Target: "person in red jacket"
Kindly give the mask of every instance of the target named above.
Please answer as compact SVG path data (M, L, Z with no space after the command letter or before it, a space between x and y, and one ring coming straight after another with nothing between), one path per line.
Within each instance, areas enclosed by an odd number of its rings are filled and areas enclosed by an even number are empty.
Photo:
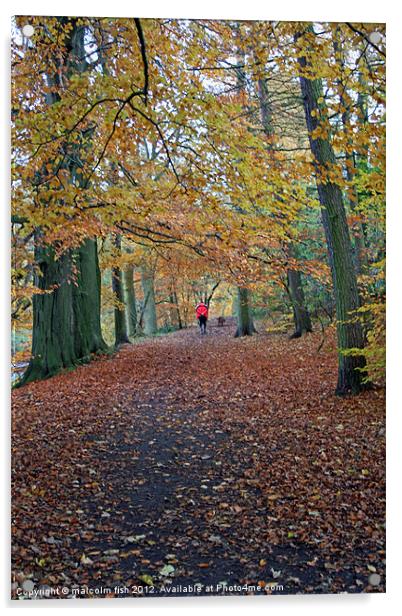
M208 305L203 302L201 302L197 304L196 309L196 316L198 320L201 334L206 334L206 328L208 317Z

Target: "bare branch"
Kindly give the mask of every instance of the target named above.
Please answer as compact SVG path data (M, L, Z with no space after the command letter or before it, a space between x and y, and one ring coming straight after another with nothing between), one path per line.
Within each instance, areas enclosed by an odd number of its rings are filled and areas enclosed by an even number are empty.
M143 32L141 22L139 18L134 19L137 30L138 36L140 42L141 54L143 62L144 68L144 99L145 105L147 105L148 99L149 76L148 71L148 63L147 59L145 41Z

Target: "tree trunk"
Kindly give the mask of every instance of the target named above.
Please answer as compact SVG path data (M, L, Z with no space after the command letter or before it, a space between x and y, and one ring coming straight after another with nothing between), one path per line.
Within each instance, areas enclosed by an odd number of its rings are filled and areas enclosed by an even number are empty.
M112 270L112 289L116 298L121 306L116 306L114 310L115 332L115 348L122 344L130 342L128 336L125 310L124 293L122 272L119 267L114 267ZM121 236L117 234L116 235L114 243L117 249L117 254L121 253Z
M73 292L73 286L71 282L71 253L64 253L56 260L54 249L49 246L35 246L35 261L40 272L34 272L34 283L43 293L34 294L32 299L33 313L32 353L29 365L20 383L22 385L34 380L46 378L54 375L63 368L69 368L75 365L77 360L74 347Z
M295 333L290 337L294 338L301 337L303 333L312 331L310 316L305 305L305 300L301 280L301 275L299 271L289 270L287 273L290 299L292 303L295 325ZM267 83L265 79L259 78L257 82L257 93L259 102L261 123L265 134L268 139L268 150L270 158L270 165L274 166L276 163L273 153L271 139L274 135L274 131L272 123L272 109L269 98ZM276 194L275 197L279 202L283 201L280 195ZM288 250L290 255L294 252L291 244Z
M42 275L35 275L35 284L40 290L48 292L33 295L33 305L32 350L31 360L23 377L19 384L24 384L34 380L46 378L55 374L61 370L90 359L90 354L106 350L107 346L102 337L100 321L100 277L96 241L88 239L78 249L65 251L61 255L56 255L55 247L43 244L41 240L41 233L38 228L35 234L35 262ZM65 59L69 76L74 72L82 72L86 68L86 63L77 59L83 57L85 31L82 26L77 26L76 20L71 20L72 26L70 37L66 43L67 55ZM46 95L46 100L49 105L54 104L60 98L56 90ZM71 175L71 179L76 179L77 163L66 163L66 167ZM58 75L47 78L53 86L60 85ZM60 18L62 22L71 18ZM60 198L60 207L64 206Z
M143 315L144 331L145 335L154 335L157 331L157 321L154 286L154 275L151 269L144 264L141 269L141 280L144 298Z
M251 336L256 331L253 323L252 314L250 303L250 293L248 289L243 287L238 287L237 306L237 319L238 323L236 332L234 337Z
M322 83L320 79L312 80L300 74L300 82L309 140L315 168L318 193L321 206L322 219L325 232L335 296L337 321L338 355L338 380L336 390L336 394L358 393L363 387L362 380L364 373L365 360L363 356L344 355L342 351L353 348L364 348L364 339L361 324L357 321L355 312L359 307L359 299L356 275L353 265L351 244L341 189L338 184L328 181L322 176L322 172L337 165L329 136L313 138L312 133L319 125L319 119L328 125L325 103L324 104ZM307 64L306 58L302 55L299 59L299 64L303 72ZM296 33L296 42L302 35Z
M237 294L236 308L237 318L237 327L235 337L250 336L256 331L253 323L250 302L250 293L248 289L244 287L237 287ZM247 82L245 73L242 67L244 65L245 53L243 50L237 49L237 63L236 74L237 88L239 92L245 91ZM247 105L243 105L246 111L248 110Z
M128 265L124 272L124 282L126 302L127 319L128 327L128 333L131 338L137 334L137 310L135 292L133 276L134 278L134 265Z
M105 352L108 348L102 336L100 318L100 298L101 286L96 241L87 239L79 249L63 253L60 257L56 258L54 248L50 246L35 246L35 261L42 275L35 274L34 283L40 290L48 292L33 295L33 327L31 360L20 383L22 385L34 380L46 378L54 375L61 370L89 361L92 353Z
M367 92L359 90L357 102L359 122L363 131L365 131L368 123L368 115ZM367 144L362 148L362 152L355 154L356 166L362 166L368 168L369 163L368 156L369 145ZM367 224L363 220L361 223L361 233L362 243L365 249L365 261L364 265L367 267L369 263L366 249L368 241L367 238ZM359 83L362 88L366 89L367 85L363 75L360 71L359 76Z
M307 333L312 332L312 326L309 312L305 304L305 300L300 271L296 270L288 270L287 274L289 293L292 304L294 317L295 331L290 338L297 338L301 337L303 333Z
M107 350L107 346L103 339L101 328L100 314L101 306L101 278L99 266L96 240L88 239L73 253L74 265L77 270L77 277L72 289L73 296L74 336L75 355L79 358L90 359L90 354Z
M178 328L179 330L183 328L179 307L178 302L176 291L173 289L169 298L171 308L170 309L170 318L172 325Z
M351 108L354 103L347 91L346 86L348 77L344 73L344 58L339 29L337 29L333 43L334 49L341 71L341 78L337 80L340 91L339 96L339 102L340 106L343 111L341 116L343 131L347 139L347 147L345 149L345 170L347 179L350 187L348 196L349 206L352 213L358 212L359 199L358 192L354 184L354 180L356 171L355 166L355 154L353 151L353 134L350 123ZM365 271L368 265L366 251L365 241L362 222L359 220L352 224L353 240L353 250L355 266L358 275ZM361 92L358 93L358 106L361 116L360 121L363 127L365 121L366 115L362 109L362 104ZM361 78L358 78L362 86Z

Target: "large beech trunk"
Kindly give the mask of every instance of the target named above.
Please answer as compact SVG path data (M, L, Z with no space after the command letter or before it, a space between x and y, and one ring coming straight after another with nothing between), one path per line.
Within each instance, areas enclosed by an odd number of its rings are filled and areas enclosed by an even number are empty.
M107 351L107 346L102 337L100 319L100 274L98 262L96 241L87 239L78 250L64 252L59 258L55 254L54 247L37 245L35 249L35 262L39 269L34 278L35 285L43 292L33 295L33 327L31 360L22 379L21 384L55 375L61 370L89 361L92 353Z
M101 277L99 265L96 240L88 239L73 253L74 265L77 269L77 275L76 282L73 286L74 339L76 357L89 359L90 354L107 350L107 346L102 337L100 316L101 308Z
M89 360L91 353L106 351L107 346L102 337L100 321L100 275L96 240L88 239L77 249L65 251L57 255L56 246L45 244L40 228L35 231L35 261L36 267L35 284L41 292L33 296L33 319L31 360L19 384L24 384L34 380L46 378L55 374L61 370ZM82 61L85 35L84 28L77 25L76 19L60 18L61 21L71 20L72 27L70 36L66 43L67 54L64 62L68 68L68 75L85 70L86 63ZM78 181L77 165L68 163L66 167L71 176L71 180ZM45 95L48 105L56 103L59 98L57 92ZM60 85L56 75L47 79L55 86ZM64 206L60 196L60 207Z
M320 126L320 121L324 124L328 122L323 95L322 83L320 79L313 80L303 75L303 71L307 65L306 57L301 56L298 61L302 71L300 78L301 89L311 151L316 171L318 195L322 208L322 220L325 233L333 283L336 306L338 350L338 380L336 390L336 394L358 393L363 387L362 381L364 373L365 359L360 355L345 355L342 351L353 348L364 348L364 338L361 325L356 319L356 311L359 307L359 297L351 243L341 188L337 184L327 180L322 172L337 165L336 159L329 137L313 137L312 132ZM296 42L302 35L297 34L295 38Z

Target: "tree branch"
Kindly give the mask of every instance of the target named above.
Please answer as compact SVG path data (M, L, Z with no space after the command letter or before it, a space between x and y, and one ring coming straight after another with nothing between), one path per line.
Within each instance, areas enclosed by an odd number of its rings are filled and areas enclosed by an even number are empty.
M346 21L346 25L355 33L358 34L370 45L380 54L384 57L386 57L386 54L375 44L374 44L366 34L355 27L350 23Z
M139 18L134 19L140 43L141 54L143 62L144 68L144 102L147 106L148 98L149 77L148 70L148 63L147 59L145 41L143 32L141 22Z

